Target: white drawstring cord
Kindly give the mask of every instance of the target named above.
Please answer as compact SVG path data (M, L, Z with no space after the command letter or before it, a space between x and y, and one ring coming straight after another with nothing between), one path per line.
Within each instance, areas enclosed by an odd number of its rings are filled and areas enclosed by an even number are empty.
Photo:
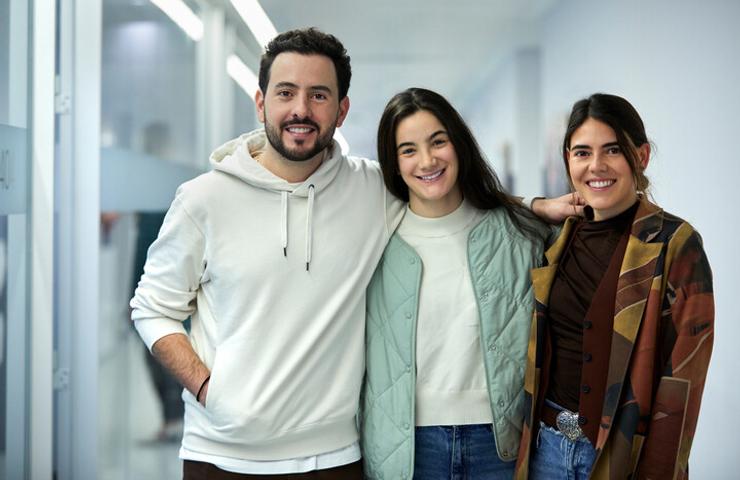
M288 235L287 234L288 196L288 192L282 190L281 195L282 208L281 219L281 240L284 256L288 257L287 256Z
M307 222L306 225L306 251L305 255L306 261L306 271L309 271L309 267L311 259L312 247L312 219L314 199L315 189L314 184L310 184L308 188Z

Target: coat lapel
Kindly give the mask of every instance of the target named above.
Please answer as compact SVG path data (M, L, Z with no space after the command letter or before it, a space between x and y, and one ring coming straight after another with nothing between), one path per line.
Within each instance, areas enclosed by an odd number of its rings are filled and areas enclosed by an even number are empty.
M599 433L596 448L601 451L610 435L613 420L621 398L632 353L640 327L651 288L661 281L657 264L664 246L662 242L649 243L662 229L662 210L643 199L636 213L628 243L621 266L615 303L613 331L606 390L602 415L602 427Z

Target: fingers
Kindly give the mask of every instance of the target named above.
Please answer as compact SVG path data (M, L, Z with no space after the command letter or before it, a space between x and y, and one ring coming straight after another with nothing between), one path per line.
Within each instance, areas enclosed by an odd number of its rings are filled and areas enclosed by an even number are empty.
M574 191L551 199L546 199L553 202L558 203L569 205L585 205L586 203L583 197L579 193Z
M531 207L533 212L542 219L550 223L557 224L563 222L568 216L585 216L584 211L586 204L583 198L575 192L572 192L561 196L549 199L543 198L537 198L533 200Z
M579 215L578 211L583 209L583 207L572 205L571 202L562 202L560 197L557 199L553 199L547 200L549 208L546 210L546 214L539 217L550 223L555 224L561 223L570 216Z

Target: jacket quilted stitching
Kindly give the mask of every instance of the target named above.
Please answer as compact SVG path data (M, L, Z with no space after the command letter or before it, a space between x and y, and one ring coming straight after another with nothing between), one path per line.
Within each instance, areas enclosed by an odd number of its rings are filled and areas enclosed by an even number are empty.
M367 368L361 407L362 445L366 477L372 479L404 479L413 477L414 446L415 362L415 336L418 299L423 267L420 258L396 233L391 239L369 286L367 302L366 355ZM524 237L515 227L502 208L488 212L470 234L468 240L468 261L481 323L481 339L494 423L493 427L500 459L512 461L516 458L525 410L523 385L529 332L534 303L529 274L530 269L541 265L544 259L542 243Z

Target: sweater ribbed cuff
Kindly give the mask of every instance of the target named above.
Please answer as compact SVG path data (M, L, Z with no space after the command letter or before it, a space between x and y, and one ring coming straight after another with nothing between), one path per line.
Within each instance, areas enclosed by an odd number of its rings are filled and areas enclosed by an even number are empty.
M176 333L187 334L182 322L168 318L149 318L134 321L134 326L145 343L150 352L155 342L164 336Z

